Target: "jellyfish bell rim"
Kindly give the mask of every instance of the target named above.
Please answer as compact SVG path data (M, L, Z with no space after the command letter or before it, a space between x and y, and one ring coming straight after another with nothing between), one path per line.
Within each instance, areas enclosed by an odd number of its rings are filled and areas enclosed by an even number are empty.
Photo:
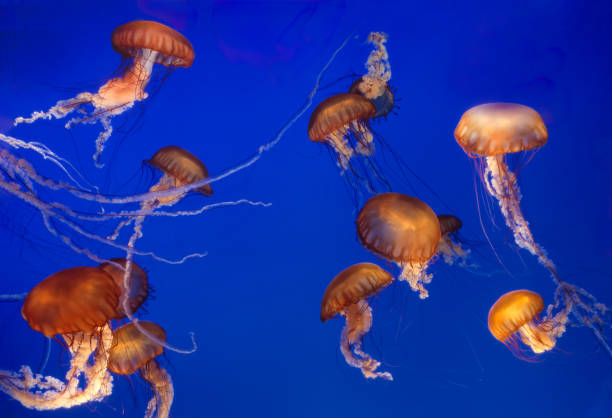
M483 157L493 156L532 150L542 147L548 142L548 131L540 114L534 109L523 104L506 102L490 102L473 106L463 113L454 131L455 140L468 155ZM508 128L511 122L514 123L514 128L520 128L518 133L509 133Z
M513 291L507 292L500 296L491 307L488 314L488 328L492 335L498 340L504 343L509 338L525 324L534 320L544 309L545 305L542 297L536 292L525 289L519 289ZM509 313L514 313L512 320L509 320L512 331L507 327L499 324L504 322L502 316ZM519 309L525 311L525 306L528 307L527 312L520 315L515 314ZM530 309L527 302L531 302L532 307Z
M372 101L361 95L356 93L338 93L327 98L318 104L311 114L308 125L308 136L312 142L325 142L325 138L345 125L353 121L366 121L372 118L376 113L376 108ZM356 112L352 115L346 112L341 115L342 117L333 124L325 127L318 126L321 118L334 114L341 114L342 106L351 101L358 102L361 107L361 112Z
M121 55L125 57L134 57L139 49L151 49L163 55L156 60L156 62L165 66L189 68L192 64L195 57L193 46L189 40L183 35L171 27L155 21L145 20L134 20L118 26L111 32L111 43L114 50ZM170 40L170 42L157 42L152 41L150 36L152 31L163 32ZM180 50L180 56L174 55L177 48ZM138 29L139 33L137 36L132 33ZM138 43L138 45L131 45L130 43Z
M176 178L188 184L205 179L210 177L208 170L204 163L196 156L182 147L175 145L167 145L156 151L150 159L143 160L145 163L160 170L165 174L171 177ZM154 159L161 154L169 151L176 152L199 168L202 172L202 177L195 180L187 179L168 172L168 168L155 163ZM193 189L208 197L213 196L213 190L210 183L195 189Z
M364 248L386 260L398 263L411 264L417 264L424 263L432 259L436 253L438 244L442 236L439 221L437 216L433 210L428 204L417 198L405 194L394 192L387 192L375 195L368 199L360 211L356 219L357 232L359 240ZM368 239L368 231L365 230L368 223L364 218L367 212L374 210L370 206L376 205L380 206L379 201L393 198L408 201L410 205L414 205L418 207L422 215L426 215L437 227L435 236L429 246L428 250L417 255L412 254L407 258L405 249L396 253L395 249L392 253L384 252L388 248L382 249L378 247L381 240L376 236L373 243ZM414 229L408 227L407 230L411 230L415 236ZM386 225L392 225L388 221Z
M354 264L346 268L336 275L328 285L325 291L321 302L320 315L320 319L323 323L332 318L348 307L360 301L368 298L379 293L382 289L391 284L393 280L393 276L388 272L376 264L367 262L363 262ZM358 295L356 292L347 292L348 282L362 280L366 273L372 280L368 281L369 287L359 286L362 293Z

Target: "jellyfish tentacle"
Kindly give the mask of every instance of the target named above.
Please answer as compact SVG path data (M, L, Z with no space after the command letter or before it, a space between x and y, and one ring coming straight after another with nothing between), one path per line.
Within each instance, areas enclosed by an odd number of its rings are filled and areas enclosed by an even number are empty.
M344 356L347 363L352 366L360 369L365 377L371 379L378 378L382 378L386 380L393 380L392 375L388 372L382 372L376 371L380 363L362 350L362 339L364 335L368 333L372 325L372 314L371 309L365 300L361 300L345 309L341 314L346 320L346 324L342 331L340 347L341 351Z
M107 372L108 352L112 339L112 333L108 325L104 325L100 330L98 335L79 332L64 336L70 350L71 356L70 368L65 376L65 383L51 376L35 375L28 366L22 366L19 373L0 371L0 390L6 393L27 408L39 410L52 410L62 408L69 408L86 403L100 401L112 393L112 376ZM84 376L85 386L80 387L80 376ZM93 353L93 361L90 365L89 358Z
M167 418L174 398L174 390L172 380L170 376L164 368L160 367L156 360L151 360L140 369L140 374L151 386L153 392L153 396L148 403L145 414L145 418Z

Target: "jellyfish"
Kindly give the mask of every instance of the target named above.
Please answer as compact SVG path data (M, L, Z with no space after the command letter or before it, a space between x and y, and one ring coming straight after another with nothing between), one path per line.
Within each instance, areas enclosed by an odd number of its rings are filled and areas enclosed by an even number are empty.
M84 118L73 118L64 125L68 129L76 123L84 122L89 123L100 122L103 128L96 140L96 150L93 155L94 163L99 167L103 166L99 161L106 142L112 134L111 118L122 113L131 108L134 104L147 98L148 94L145 90L152 76L154 63L160 64L171 70L177 67L190 68L194 59L194 51L190 42L182 35L166 25L151 21L133 21L116 27L110 36L113 49L121 55L123 62L121 75L108 81L95 93L84 92L71 99L61 100L48 110L33 112L30 118L21 117L15 118L15 125L23 123L32 123L39 119L63 118L76 110L85 111L83 106L90 105L94 109Z
M339 313L346 318L346 324L342 331L340 347L341 351L349 365L360 369L366 378L382 378L388 380L394 380L389 372L380 372L376 371L380 364L368 354L362 351L361 345L363 337L370 329L372 325L372 311L367 302L367 298L378 293L393 281L392 275L373 263L359 263L345 269L334 278L327 287L322 300L320 318L323 323Z
M151 192L170 189L179 187L200 181L209 177L208 171L205 165L195 156L183 148L176 146L166 146L157 151L147 163L163 172L164 174L157 184L150 189ZM163 205L169 205L180 199L180 196L167 196L169 197L156 199L158 204ZM213 192L209 183L195 189L195 190L206 196L212 196Z
M349 93L353 93L361 95L371 100L375 107L376 111L372 118L386 117L395 107L395 101L394 94L388 84L391 77L391 70L388 58L388 53L385 44L387 40L387 34L380 32L371 32L366 41L374 46L374 48L369 55L365 65L368 72L353 82L349 89Z
M19 372L0 371L0 389L25 407L38 410L50 410L62 408L69 408L89 402L100 401L112 393L112 377L107 371L108 352L113 338L108 321L118 316L117 310L120 294L120 289L109 275L101 269L94 267L73 267L53 274L39 283L27 294L22 309L22 315L30 327L48 337L59 335L63 337L71 358L70 367L63 382L53 377L36 374L26 365L22 366ZM85 384L81 387L81 378Z
M158 418L167 418L174 398L174 390L171 377L164 368L160 367L155 358L163 353L163 347L150 339L131 323L129 323L114 330L108 361L108 369L115 374L128 375L139 371L142 378L151 385L154 395L149 402L146 410L145 417L150 418L154 416ZM166 333L159 325L148 321L140 321L139 325L160 340L166 341Z
M377 195L369 199L359 213L356 221L358 237L364 247L375 254L395 263L402 269L399 279L408 282L412 290L418 292L421 299L428 298L428 292L424 286L432 281L432 276L426 270L436 252L441 237L440 224L436 215L428 205L416 198L403 194L390 192Z
M557 287L555 304L572 305L572 312L580 322L588 327L612 359L612 349L605 339L599 328L605 324L603 317L608 309L585 290L563 281L555 265L546 252L535 240L520 207L521 194L517 182L516 176L509 168L507 162L507 154L535 150L545 145L548 139L547 129L540 115L533 109L525 105L509 103L488 103L473 107L463 114L454 132L456 141L473 160L488 193L497 200L507 226L511 229L516 244L536 256L539 262L550 272Z
M564 309L553 315L551 306L545 317L541 319L540 314L544 309L544 302L540 294L527 290L516 290L504 294L497 300L491 308L488 315L488 326L491 333L495 338L503 343L519 358L528 359L519 346L519 340L531 349L534 353L538 354L549 351L555 347L556 341L565 332L571 306Z
M456 234L462 226L462 221L457 217L453 215L444 214L442 215L438 215L441 233L441 238L437 250L442 255L444 260L447 264L452 265L457 259L461 265L465 265L466 258L470 251L469 249L464 249L461 242L457 238Z

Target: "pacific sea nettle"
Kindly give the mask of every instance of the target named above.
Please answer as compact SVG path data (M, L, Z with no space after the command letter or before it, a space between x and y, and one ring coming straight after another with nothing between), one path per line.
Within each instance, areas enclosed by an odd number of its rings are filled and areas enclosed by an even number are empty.
M323 323L337 314L344 316L346 320L346 324L342 331L340 346L341 351L349 365L360 368L365 378L383 378L392 381L392 375L387 372L376 372L380 363L361 350L363 336L369 331L372 325L372 311L366 299L376 294L393 281L392 275L375 264L367 263L358 263L344 270L335 277L328 286L324 294L321 304L320 318Z
M557 287L555 294L554 306L561 309L560 315L564 312L572 312L579 322L587 326L612 359L612 349L600 329L606 324L602 318L608 308L585 290L564 281L558 273L555 265L543 249L534 239L528 223L524 217L520 204L521 196L516 177L507 164L507 154L535 150L546 144L548 139L548 131L540 115L534 109L520 104L506 103L488 103L473 107L463 114L454 132L456 141L475 162L482 180L488 193L497 200L508 227L512 230L515 242L519 247L528 250L550 272Z
M174 398L174 390L171 377L164 368L160 367L155 358L163 353L163 347L143 334L133 323L128 323L113 331L112 343L109 353L108 368L111 372L124 375L128 375L139 371L142 378L150 384L154 396L149 402L146 410L145 417L167 418ZM143 327L147 332L161 341L166 341L166 333L159 325L148 321L139 321L139 325Z
M137 20L121 25L114 29L111 35L112 48L122 56L123 64L120 75L111 79L98 89L97 93L82 92L73 98L59 101L47 111L35 111L29 118L17 117L14 124L31 123L39 119L63 118L77 109L83 111L83 106L92 105L93 111L84 118L74 118L65 125L69 129L73 124L82 122L89 123L101 122L103 130L96 139L96 151L93 157L97 165L101 166L99 159L106 142L112 133L113 129L110 121L112 117L124 112L138 102L147 98L148 94L145 90L152 76L154 64L159 64L170 70L179 67L187 68L191 66L195 56L191 43L182 35L173 29L158 22Z
M208 170L201 160L187 150L177 146L166 146L157 151L147 162L152 166L158 169L164 174L157 184L150 188L150 192L166 190L183 186L202 180L209 177ZM156 199L158 205L169 205L179 200L181 196L169 196ZM205 196L212 196L213 192L210 183L195 189Z
M102 268L92 267L73 267L58 272L46 278L34 287L25 298L21 313L31 328L50 338L59 334L64 340L70 355L70 367L63 382L51 376L44 376L33 373L29 366L22 366L19 372L0 371L0 389L27 408L42 410L52 410L62 408L69 408L89 402L100 401L112 393L112 376L107 373L108 352L113 337L108 321L125 317L120 307L121 289L113 277ZM135 311L144 301L141 295L145 292L131 287L127 302ZM145 278L144 282L136 280L130 281L132 287L142 286L147 287Z
M431 282L432 276L425 271L436 252L441 236L440 224L436 215L428 205L416 198L403 194L390 192L377 195L369 199L358 214L356 223L358 236L364 248L398 265L402 270L398 279L407 281L412 289L418 292L421 299L428 298L428 292L424 285Z
M526 358L517 342L521 341L537 354L553 349L557 339L565 332L568 312L562 312L558 315L552 316L549 311L545 317L539 317L544 308L544 302L540 294L527 290L515 290L502 295L491 308L488 315L488 327L493 336L510 348L513 353L521 358Z

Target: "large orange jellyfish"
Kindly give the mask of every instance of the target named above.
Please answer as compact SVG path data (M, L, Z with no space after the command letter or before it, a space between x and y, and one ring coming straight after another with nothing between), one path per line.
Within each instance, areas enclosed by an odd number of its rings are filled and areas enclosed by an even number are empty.
M151 385L154 395L149 402L145 413L145 417L167 418L174 398L174 390L171 377L164 368L160 367L155 358L163 353L163 347L143 334L133 323L128 323L113 331L112 343L109 353L108 368L111 372L124 375L128 375L139 371L142 378ZM166 341L166 333L159 325L148 321L140 321L139 325L146 329L148 333L155 336L158 340Z
M194 59L194 51L192 45L185 37L168 26L152 21L134 21L122 25L114 29L111 35L112 48L121 55L124 63L121 75L108 81L95 93L84 92L71 99L61 100L47 111L35 111L29 118L19 117L15 119L15 125L22 123L31 123L39 119L63 118L85 105L91 105L93 110L86 119L75 118L66 123L66 128L70 128L75 123L83 122L90 123L101 122L103 129L96 140L96 150L93 156L95 164L100 167L99 159L106 142L112 133L111 118L126 111L136 103L149 97L145 89L151 78L154 64L160 64L171 70L177 67L190 67Z
M440 224L436 215L428 205L416 198L403 194L390 192L377 195L369 199L363 207L357 217L357 233L362 244L365 248L389 261L393 261L402 269L399 279L408 282L412 289L419 292L419 297L423 299L428 297L428 292L423 285L431 282L432 276L425 271L436 252L441 236Z
M359 94L371 100L377 110L373 118L385 117L392 111L395 106L394 94L388 84L391 77L391 70L388 58L388 53L385 44L387 40L387 34L380 32L373 32L368 35L367 42L375 46L369 55L365 65L368 72L353 82L349 89L349 93L354 93Z
M525 359L526 357L518 344L519 340L529 347L536 354L543 353L555 347L556 341L565 331L568 320L569 310L565 309L553 316L551 307L545 317L541 319L540 314L544 309L544 302L540 294L527 290L515 290L502 295L491 308L488 315L488 327L494 337L505 344L517 357Z
M457 216L446 214L438 215L441 232L441 238L437 250L442 255L445 262L450 265L454 264L455 260L459 260L460 265L464 265L467 257L470 251L469 249L465 249L457 238L457 233L462 226L462 222Z
M497 200L507 226L512 230L516 244L538 258L539 262L549 270L557 287L555 305L564 305L573 312L577 319L591 330L612 359L612 350L598 327L604 324L602 316L607 311L607 307L597 302L595 298L587 292L562 280L554 264L540 245L536 243L520 206L521 195L516 176L509 168L507 162L507 154L534 150L546 144L548 139L547 129L540 115L534 109L520 104L506 103L487 103L471 108L463 114L454 132L456 141L474 161L488 193Z
M74 267L56 273L46 278L31 290L25 300L22 309L22 314L32 328L48 337L60 334L63 338L71 355L70 368L66 374L66 383L53 377L34 374L28 366L22 366L19 372L0 371L0 389L27 408L42 410L69 408L89 402L101 400L112 393L112 377L107 371L108 352L113 337L108 322L118 316L117 310L120 294L120 289L109 275L99 268L91 267ZM83 377L85 384L81 387L80 382Z
M376 294L393 281L392 275L375 264L367 263L359 263L347 268L337 275L327 287L322 300L320 318L323 323L337 314L344 316L346 320L346 324L342 331L340 349L347 363L354 367L360 368L366 378L382 378L393 381L392 375L387 372L376 372L380 363L361 350L363 336L369 331L372 325L372 314L371 309L367 302L367 298Z

